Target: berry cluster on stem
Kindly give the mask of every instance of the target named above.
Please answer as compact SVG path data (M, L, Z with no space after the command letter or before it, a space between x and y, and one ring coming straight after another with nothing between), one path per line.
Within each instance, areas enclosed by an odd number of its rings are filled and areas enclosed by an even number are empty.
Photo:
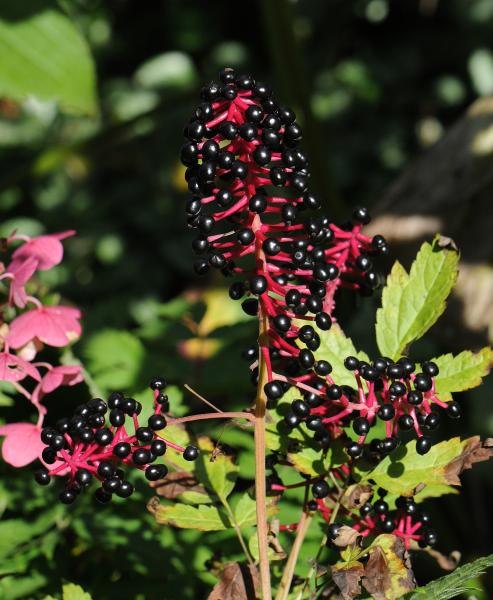
M164 478L168 471L164 464L155 464L156 460L165 454L168 446L181 453L186 460L195 460L199 453L193 444L183 448L157 434L166 427L167 421L164 415L169 409L168 397L165 392L166 382L161 376L153 379L150 385L154 395L154 414L148 418L146 427L139 423L139 415L143 407L139 402L118 392L111 393L107 402L97 398L79 406L72 417L60 419L54 428L50 427L42 429L41 438L46 445L42 453L42 459L46 466L35 472L35 480L42 485L48 485L53 475L66 476L66 483L59 496L61 503L72 504L79 494L95 480L102 483L94 495L102 503L109 502L114 494L122 498L128 498L134 491L132 483L125 479L125 472L120 467L126 466L143 470L148 481L155 481ZM128 421L133 432L128 431Z

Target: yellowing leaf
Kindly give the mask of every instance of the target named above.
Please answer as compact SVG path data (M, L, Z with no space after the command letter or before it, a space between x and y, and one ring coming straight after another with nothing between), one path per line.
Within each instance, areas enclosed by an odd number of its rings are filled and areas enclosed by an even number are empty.
M221 327L234 325L240 322L245 321L250 319L242 309L240 303L231 301L226 290L222 288L209 290L203 294L202 299L206 306L206 311L199 324L197 332L199 336L204 337Z
M72 583L68 583L70 584L63 585L62 592L62 600L91 600L90 594L86 592L78 585Z
M388 534L382 534L377 537L369 548L370 557L366 565L362 582L365 588L374 600L395 600L414 588L416 584L414 575L411 569L409 556L402 539Z
M379 486L392 493L403 496L411 496L418 485L423 484L427 486L441 486L460 485L459 475L464 470L470 468L473 463L489 459L493 453L488 439L482 444L478 436L462 440L456 437L433 446L429 452L422 456L417 453L415 441L409 443L404 447L400 448L380 462L372 471L366 473L364 480L372 480ZM447 487L440 488L446 493Z
M418 339L435 323L446 307L446 300L457 278L459 255L448 238L437 236L432 244L424 243L418 253L408 276L402 266L396 263L388 279L386 287L382 295L382 306L377 312L376 335L378 346L381 353L395 360L401 355L409 344Z
M195 361L208 360L217 354L221 348L224 342L221 340L213 338L204 338L194 337L179 342L178 347L179 353L186 359Z
M459 392L465 390L478 386L482 383L482 378L488 374L493 364L493 351L491 347L486 347L475 353L468 351L464 351L454 357L451 353L447 354L431 360L436 363L439 368L439 373L435 379L436 392L440 395L447 393Z

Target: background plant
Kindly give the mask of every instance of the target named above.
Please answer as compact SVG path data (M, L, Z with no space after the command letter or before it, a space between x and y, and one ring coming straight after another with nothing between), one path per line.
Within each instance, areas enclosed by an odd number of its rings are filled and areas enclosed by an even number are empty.
M178 6L169 3L144 16L137 4L101 5L71 4L71 17L82 31L96 58L101 119L69 115L70 104L43 107L32 100L26 103L3 101L2 142L4 236L17 226L28 234L62 231L77 223L78 236L67 243L67 262L51 272L51 282L69 299L83 308L87 341L73 347L103 391L122 388L135 395L143 392L151 376L164 370L157 357L166 356L166 373L174 384L186 381L220 402L234 383L240 410L250 390L242 362L233 348L245 345L255 336L254 327L222 291L188 291L190 255L174 216L185 202L175 153L182 136L175 124L187 118L195 84L212 77L221 64L235 64L277 84L279 97L296 109L306 133L304 147L323 168L311 171L318 191L335 188L348 204L368 204L422 146L430 142L479 94L489 94L487 50L491 16L483 2L473 2L467 11L460 3L438 3L435 10L413 2L403 6L369 3L336 5L329 15L325 3L300 3L294 14L273 3L273 15L249 9L232 32L223 4L204 15L202 5ZM39 535L33 518L47 498L9 469L9 491L4 490L5 519L24 519L45 543L25 548L15 568L10 564L4 585L15 598L28 594L23 574L27 567L44 575L28 579L30 586L59 591L59 574L83 584L92 564L92 592L104 595L108 572L132 594L153 598L157 584L166 585L167 593L200 597L216 580L203 565L216 548L238 548L234 531L209 534L210 551L196 545L199 534L160 528L157 543L140 528L142 496L108 519L98 516L90 522L82 506L68 517L61 511ZM488 471L480 468L464 475L463 494L440 500L433 516L445 549L462 548L466 559L489 552ZM460 424L462 437L489 433L487 390L462 405L465 414ZM346 320L346 333L355 333L356 344L375 356L374 341L365 337L377 300ZM440 339L450 328L443 326L413 348L417 360L439 355L453 348ZM50 406L61 416L89 396L83 387L68 398L54 395ZM285 75L284 60L300 65L299 45L281 31L300 42L314 89L300 84L300 68ZM240 454L250 455L249 435L226 428L221 439L237 448L242 438ZM42 6L39 2L19 14L2 13L7 27L36 16ZM140 63L167 51L180 52L161 59L154 70L132 78ZM29 418L20 402L4 411L6 422ZM440 574L432 564L421 560L417 565L420 581ZM251 465L240 456L239 486L252 475ZM174 568L163 574L152 565L162 564L158 556L168 556ZM198 578L193 585L183 566L192 560ZM127 539L138 540L142 553L134 557ZM135 198L146 198L148 209L137 211ZM443 233L452 230L452 212L448 211ZM115 565L118 559L132 565L124 574ZM182 393L175 387L170 403L177 405ZM326 181L326 164L332 165L332 182ZM317 551L315 540L306 549L307 556ZM207 433L213 437L222 431L208 426ZM259 31L267 31L265 42L259 43ZM477 261L477 254L466 252L469 261ZM458 525L453 530L446 525L451 519ZM451 340L460 324L456 317ZM212 25L204 32L204 19ZM74 530L78 541L73 551ZM141 573L146 572L145 590Z

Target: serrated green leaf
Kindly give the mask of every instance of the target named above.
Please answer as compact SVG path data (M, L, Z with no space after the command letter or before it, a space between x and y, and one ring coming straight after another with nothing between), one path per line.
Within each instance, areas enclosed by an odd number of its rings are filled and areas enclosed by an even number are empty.
M213 499L208 495L200 492L192 491L184 491L179 497L184 503L189 504L197 505L204 504L209 504L213 502Z
M168 524L179 528L190 529L194 529L202 531L220 531L230 527L229 519L223 510L213 506L204 505L200 505L196 507L178 503L173 505L160 505L155 510L155 515L156 521L160 524Z
M418 588L404 597L405 600L447 600L469 592L473 591L473 587L467 583L484 573L487 569L493 566L493 554L492 554L459 567L453 572L433 581L426 585Z
M369 361L368 356L362 351L357 351L351 339L345 336L342 330L338 324L334 324L329 331L325 331L317 330L320 336L321 342L319 349L314 353L317 360L327 360L332 366L333 370L331 374L335 382L339 385L346 385L354 387L355 382L353 373L347 370L344 366L344 359L349 355L355 356L361 360Z
M445 310L447 298L456 280L459 256L458 252L445 243L445 239L437 236L432 244L424 243L421 247L407 277L404 269L397 262L393 268L382 296L382 306L377 312L376 334L377 342L380 352L395 360L400 357L409 344L423 336Z
M419 484L424 484L428 486L446 486L457 483L457 479L452 477L452 472L447 468L465 452L474 438L470 438L462 441L458 436L449 440L436 444L426 455L419 455L416 451L416 442L412 441L405 446L398 449L379 463L373 470L365 474L364 480L373 480L377 485L392 493L403 496L410 496ZM442 491L447 492L446 487Z
M44 100L57 100L65 111L79 113L93 114L97 111L95 82L95 67L86 41L68 17L59 10L55 3L45 0L38 0L33 7L31 3L20 3L15 0L3 0L0 12L0 53L2 57L2 68L0 72L0 96L20 101L31 95Z
M72 583L68 583L70 584L63 585L62 592L62 600L92 600L91 595L83 590L83 588L78 585Z
M444 394L463 391L478 386L482 383L482 378L488 374L493 364L493 349L489 347L485 347L478 352L464 351L454 357L451 353L432 359L439 368L439 373L435 379L435 388L440 397Z
M92 336L86 344L83 350L87 368L98 385L106 390L123 389L131 387L140 371L144 358L144 349L140 340L128 332L121 330L103 330Z
M397 343L397 325L399 317L400 306L403 294L409 280L409 275L400 263L396 261L393 266L391 271L387 278L386 285L382 292L382 307L377 310L376 317L376 339L379 350L384 355L390 355L394 350Z

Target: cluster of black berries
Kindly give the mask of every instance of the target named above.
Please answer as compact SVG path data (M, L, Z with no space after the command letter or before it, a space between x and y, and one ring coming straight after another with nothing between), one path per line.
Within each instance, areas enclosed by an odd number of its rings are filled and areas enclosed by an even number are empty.
M378 489L379 499L373 503L367 502L360 509L361 520L357 526L363 535L367 535L371 533L391 533L400 537L405 541L408 549L411 541L416 541L421 548L434 546L437 541L437 534L430 526L430 518L427 512L421 510L417 503L412 498L401 497L396 500L396 510L391 510L384 498L388 492L382 489Z
M268 320L267 338L260 341L260 351L267 366L268 378L264 391L270 400L277 400L292 384L319 385L331 368L325 361L315 361L313 353L320 345L319 335L309 324L300 326L300 321L314 322L321 331L331 328L335 293L341 287L368 291L375 287L378 279L373 267L372 255L388 253L387 243L380 235L370 239L362 234L361 228L371 220L365 208L354 210L354 222L337 227L325 217L299 218L306 209L318 209L321 203L308 189L310 173L307 158L298 146L303 134L293 111L278 104L267 86L246 75L236 75L232 69L223 69L219 83L213 82L202 89L201 100L184 132L188 139L181 151L182 162L187 166L186 177L192 195L186 206L189 226L198 230L198 236L193 243L194 251L201 256L194 265L197 273L204 273L211 267L219 268L225 275L241 274L242 278L230 286L230 298L243 301L242 306L247 314L259 316ZM244 354L251 361L252 381L257 384L258 349L250 348ZM300 340L307 348L299 348Z
M41 433L41 439L46 446L42 453L42 460L45 465L35 473L35 480L41 485L48 485L53 475L67 476L66 484L59 496L61 502L67 504L74 502L79 494L95 480L102 482L95 494L96 498L103 503L111 500L113 494L123 498L129 497L134 491L133 485L125 479L125 472L119 467L125 465L143 470L148 481L155 481L167 476L167 467L163 464L155 464L156 460L165 454L168 446L182 453L186 460L195 460L199 454L195 445L182 448L156 434L168 425L164 414L169 408L168 398L165 392L166 382L162 377L152 379L150 386L154 394L155 413L148 418L146 427L139 424L139 416L143 405L119 392L112 392L107 401L97 398L79 406L72 417L60 419L54 427L45 427ZM130 433L127 429L128 423L134 431Z
M336 433L351 424L354 431L359 437L357 441L351 441L347 446L347 453L355 459L362 455L366 437L377 418L385 422L387 436L381 440L373 439L369 446L369 452L384 456L393 451L400 443L399 432L414 430L417 436L416 450L420 454L427 454L432 444L430 437L426 434L439 426L441 417L439 410L443 409L450 418L460 418L460 406L455 400L447 403L438 398L435 389L435 378L440 371L434 362L424 362L421 366L421 372L416 372L416 364L405 356L396 362L384 357L378 358L370 364L350 355L344 362L345 367L354 374L354 386L338 386L331 376L331 365L323 360L314 363L314 368L319 377L315 383L298 385L303 397L292 401L291 410L283 417L287 428L293 428L304 422L308 431L313 431L314 439L324 447L328 446ZM302 326L308 333L306 339L313 339L314 330L309 326Z

